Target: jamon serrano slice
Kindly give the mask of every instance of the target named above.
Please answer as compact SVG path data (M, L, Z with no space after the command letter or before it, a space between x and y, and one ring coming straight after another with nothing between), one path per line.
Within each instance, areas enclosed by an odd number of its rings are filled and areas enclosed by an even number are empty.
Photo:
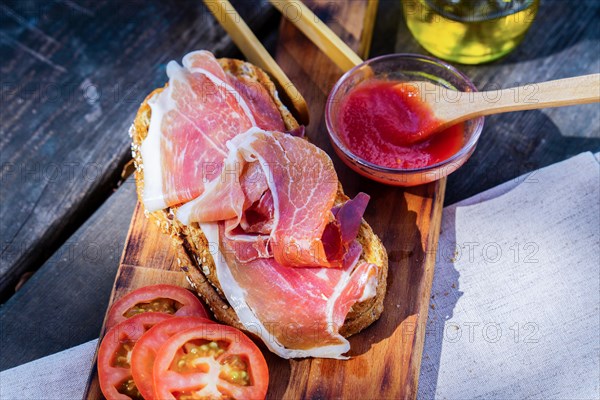
M278 132L268 132L254 128L228 142L229 153L220 177L207 186L202 196L180 207L176 215L185 225L194 222L213 222L228 220L226 233L230 239L235 235L234 229L239 226L244 234L259 234L256 239L263 243L266 231L250 231L248 226L241 226L242 221L248 225L248 211L272 214L272 219L263 221L272 227L268 235L270 253L280 265L291 267L340 267L345 253L342 245L347 245L355 239L366 203L362 204L362 210L354 222L354 236L343 242L339 223L336 231L328 230L329 245L323 242L323 236L329 224L335 221L332 209L338 188L337 176L330 158L322 150L301 138ZM264 203L272 203L272 211L256 202L264 196Z
M261 84L244 75L235 75L225 72L218 62L210 52L206 51L196 51L186 55L182 60L184 67L193 72L202 72L207 71L213 74L233 87L238 95L243 99L250 109L254 117L257 127L267 130L280 131L285 131L285 126L280 112L275 104L266 88Z
M211 53L202 50L185 55L182 67L172 60L167 66L169 84L165 90L151 99L148 103L152 109L152 117L147 139L142 144L140 150L145 163L145 181L143 198L144 204L150 212L184 203L195 198L203 193L205 185L220 175L224 158L229 154L225 143L254 126L260 126L266 129L284 129L280 114L262 85L257 86L226 73Z
M211 254L216 266L217 276L229 303L234 309L246 329L258 335L273 352L284 358L313 357L344 358L343 354L350 349L349 343L339 332L350 309L354 304L376 296L378 266L359 260L361 249L356 241L352 258L343 268L290 268L280 265L274 258L258 259L248 262L241 262L237 255L246 251L247 242L228 239L224 234L224 227L222 223L201 224L202 229L212 247Z

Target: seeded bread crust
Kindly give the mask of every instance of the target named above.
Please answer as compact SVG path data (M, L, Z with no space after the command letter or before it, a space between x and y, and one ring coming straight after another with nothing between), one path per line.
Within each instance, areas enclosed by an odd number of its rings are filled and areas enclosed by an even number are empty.
M178 253L178 263L187 276L189 282L210 308L217 320L240 329L244 329L235 312L228 304L217 277L214 261L210 253L207 239L196 222L185 227L174 216L174 209L167 209L150 213L146 211L145 215L156 223L162 231L170 236L173 244ZM361 259L379 266L378 275L378 284L375 297L356 304L350 310L340 331L343 336L347 337L359 332L378 319L383 310L383 303L386 291L388 266L387 253L380 240L363 218L357 239L363 247ZM277 106L285 123L286 129L291 130L298 127L298 123L279 99L275 86L265 72L249 63L238 60L222 58L219 62L225 71L237 76L242 75L264 86L270 94L273 101ZM139 147L148 134L152 109L148 104L149 99L161 92L165 88L158 88L148 95L139 109L130 132L132 137L132 153L136 169L135 176L138 197L141 201L143 195L144 179L143 161ZM342 203L348 199L339 183L336 204Z

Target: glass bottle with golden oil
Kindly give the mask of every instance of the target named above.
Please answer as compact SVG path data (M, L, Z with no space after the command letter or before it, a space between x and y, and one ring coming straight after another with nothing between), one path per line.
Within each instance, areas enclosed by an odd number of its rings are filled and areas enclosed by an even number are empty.
M475 64L487 62L498 58L510 52L520 43L535 17L539 6L539 0L402 0L405 18L409 29L416 39L427 51L440 58L465 64Z

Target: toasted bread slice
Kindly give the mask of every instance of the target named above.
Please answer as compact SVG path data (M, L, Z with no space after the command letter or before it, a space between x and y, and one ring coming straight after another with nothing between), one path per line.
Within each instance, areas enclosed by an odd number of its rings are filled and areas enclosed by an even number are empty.
M211 309L217 320L243 330L244 329L235 312L228 304L216 275L216 268L208 246L207 240L199 226L194 223L186 227L175 218L173 209L166 209L146 214L170 236L175 247L178 251L178 260L190 283ZM379 318L383 310L383 301L385 296L388 265L387 254L380 240L373 232L370 226L363 219L358 235L358 239L363 248L361 259L379 266L378 275L378 284L375 296L353 306L347 316L339 332L346 337L361 331ZM242 75L254 82L258 82L266 88L280 111L287 130L297 129L298 124L286 107L281 103L273 83L264 71L249 63L232 59L218 59L225 71L238 76ZM141 201L143 195L144 179L143 161L139 147L148 134L151 116L151 109L147 102L151 97L161 92L165 88L159 88L150 93L140 107L131 130L133 155L136 168L135 174L138 197ZM339 184L336 203L342 203L348 199Z

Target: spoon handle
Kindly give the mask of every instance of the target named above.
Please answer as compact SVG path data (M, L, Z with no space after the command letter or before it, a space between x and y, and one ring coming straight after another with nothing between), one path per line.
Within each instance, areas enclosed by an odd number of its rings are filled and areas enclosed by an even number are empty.
M516 111L575 105L600 102L600 74L587 75L538 83L534 83L507 89L473 93L468 96L464 96L454 105L454 110L448 109L447 111L453 114L456 122L456 116L461 115L460 120L470 119L479 116Z

